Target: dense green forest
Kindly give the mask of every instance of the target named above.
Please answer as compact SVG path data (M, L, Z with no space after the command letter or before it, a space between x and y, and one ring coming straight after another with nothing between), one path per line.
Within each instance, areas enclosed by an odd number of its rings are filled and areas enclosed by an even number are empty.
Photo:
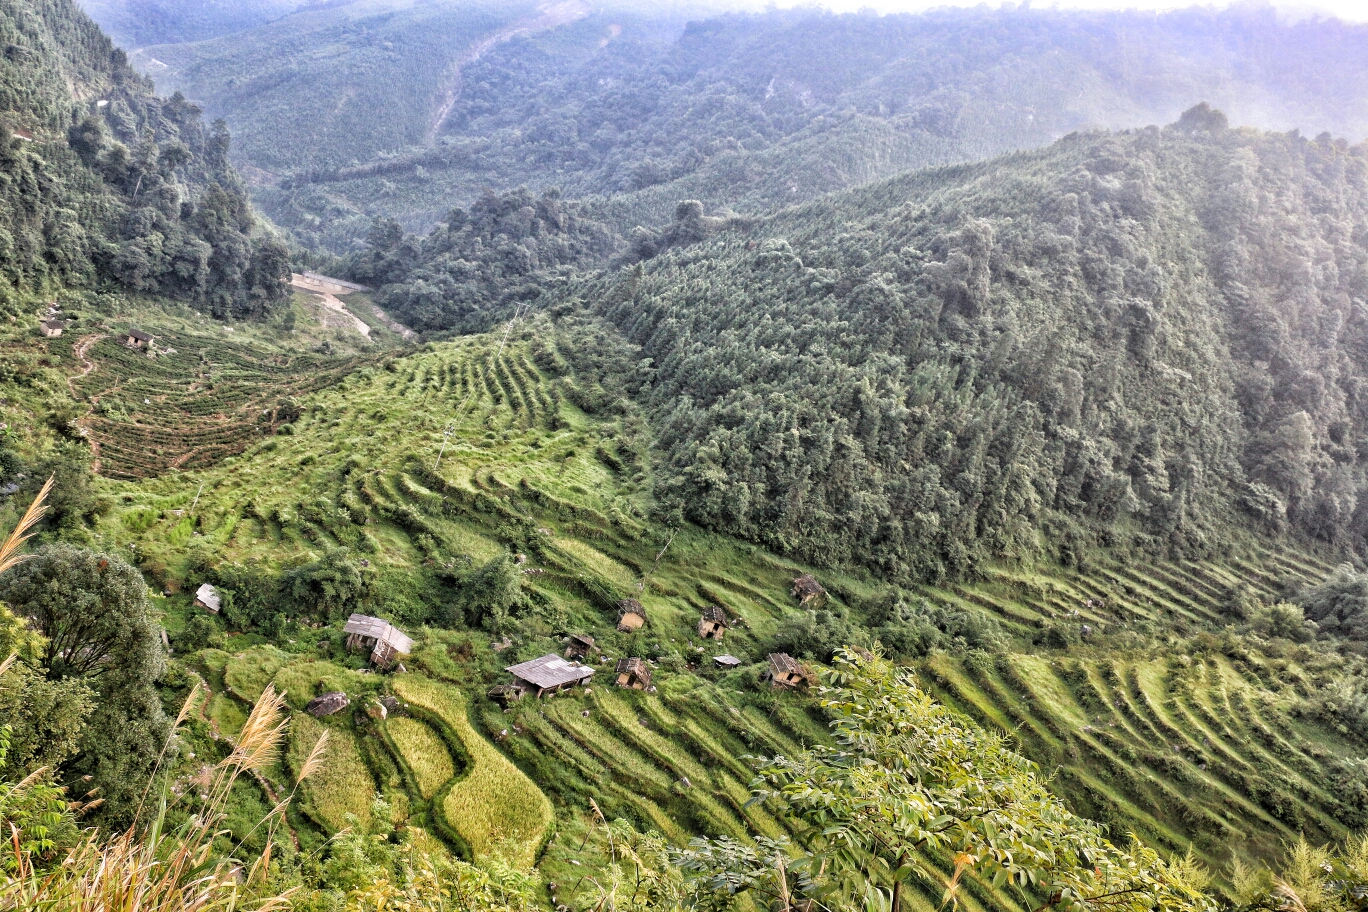
M238 161L253 177L256 199L303 243L340 253L355 248L374 216L392 217L424 234L455 205L468 206L486 190L558 187L566 197L611 196L599 217L622 230L665 223L681 198L755 214L900 172L1044 145L1075 129L1167 123L1193 104L1206 99L1241 124L1363 138L1368 132L1368 109L1364 109L1368 29L1329 20L1282 23L1272 9L1186 10L1167 13L1082 13L1016 8L937 11L918 15L837 15L808 9L725 15L617 8L384 4L373 0L299 14L211 42L155 46L137 59L146 72L228 120L239 138ZM1334 92L1321 78L1334 72Z
M221 121L205 126L199 109L177 94L166 100L153 95L152 84L128 66L126 56L73 4L47 1L0 6L0 40L5 47L0 74L0 300L13 313L16 293L111 281L132 290L159 293L193 301L216 315L261 315L282 301L289 257L282 243L258 231L244 188L229 161L229 135Z
M204 0L190 4L179 0L81 0L80 5L117 44L130 50L153 44L199 41L252 28L284 16L310 4L292 0Z

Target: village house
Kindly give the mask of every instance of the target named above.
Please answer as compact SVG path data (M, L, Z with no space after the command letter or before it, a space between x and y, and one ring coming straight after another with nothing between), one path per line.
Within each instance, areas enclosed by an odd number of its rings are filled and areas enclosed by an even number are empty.
M723 609L715 605L709 605L703 611L698 624L698 632L701 638L719 640L723 638L723 634L730 624Z
M155 337L135 328L133 328L128 331L125 343L127 347L139 349L152 353Z
M41 322L40 326L40 330L45 337L60 337L66 326L66 322L58 319L52 319Z
M411 654L413 642L409 637L387 622L377 618L353 613L344 626L344 632L348 634L345 647L352 652L369 651L372 664L384 669L391 668L398 656Z
M820 604L826 596L826 591L811 574L803 574L794 580L791 595L799 600L800 605L808 605L811 601Z
M594 670L577 662L569 661L560 656L549 654L536 659L506 667L506 671L512 675L516 684L523 690L541 697L584 683L594 674Z
M221 598L215 587L208 583L203 583L196 592L194 602L196 606L203 608L214 614L219 614L221 606Z
M724 654L713 657L713 663L717 668L725 670L732 670L741 666L743 660L729 654Z
M807 676L805 671L799 663L790 655L783 653L775 653L768 656L768 668L766 675L774 687L795 688L803 686L807 683Z
M616 677L615 682L617 686L638 690L648 690L651 686L651 670L645 661L640 658L623 658L618 661L616 668Z
M635 599L627 598L618 602L619 614L617 629L622 632L633 632L646 625L646 612L641 603Z
M581 634L572 634L567 637L568 645L563 657L572 660L585 659L598 652L594 637Z

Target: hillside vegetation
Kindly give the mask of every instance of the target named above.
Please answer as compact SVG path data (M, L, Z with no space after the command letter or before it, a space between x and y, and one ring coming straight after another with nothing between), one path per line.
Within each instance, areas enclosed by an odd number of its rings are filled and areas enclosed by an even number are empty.
M74 3L20 0L0 8L0 41L6 45L0 68L0 306L9 315L17 314L21 295L111 281L137 292L154 292L192 302L219 317L267 314L284 299L289 257L281 242L261 235L244 192L228 158L230 136L221 122L205 126L199 109L179 95L164 100L153 95L151 82L131 70L124 55Z
M695 522L813 560L865 563L892 580L955 578L990 558L1032 559L1043 552L1076 564L1093 544L1133 544L1153 553L1217 557L1248 532L1293 533L1339 548L1361 548L1364 538L1364 347L1368 269L1360 239L1368 225L1368 159L1363 146L1230 129L1220 114L1201 106L1165 129L1073 136L1042 152L907 176L787 211L744 233L732 232L566 290L608 316L650 361L650 380L640 394L661 448L657 492Z
M909 170L1041 146L1075 129L1165 123L1202 99L1227 111L1238 124L1365 138L1368 114L1362 103L1368 30L1330 20L1280 23L1272 10L1088 13L1019 9L945 10L915 15L836 15L810 10L684 17L623 7L415 4L371 0L330 9L307 9L271 24L208 42L149 47L138 63L166 89L178 89L232 125L259 203L306 245L346 253L364 235L372 217L392 217L423 234L455 205L467 206L486 190L558 187L567 197L610 196L601 216L620 230L665 223L681 198L755 214ZM1335 72L1334 92L1312 73Z

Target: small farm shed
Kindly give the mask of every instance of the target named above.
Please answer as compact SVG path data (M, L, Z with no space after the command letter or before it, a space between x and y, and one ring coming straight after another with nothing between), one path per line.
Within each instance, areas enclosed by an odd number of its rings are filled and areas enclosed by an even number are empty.
M66 322L58 319L52 319L41 322L40 326L40 330L45 337L60 337L66 326Z
M560 656L549 654L539 658L505 668L524 691L536 693L539 697L584 683L594 674L594 670L577 662L569 661Z
M616 677L615 682L617 686L638 690L645 690L651 687L651 669L642 658L623 658L618 661L616 668Z
M155 337L135 328L133 328L128 331L125 344L129 347L149 351L151 351Z
M807 676L801 665L790 655L783 653L775 653L768 656L769 667L766 674L774 687L797 688L807 684Z
M594 637L581 634L571 634L568 638L568 645L564 655L566 659L575 660L586 658L598 651Z
M646 625L646 612L641 603L635 599L627 598L618 602L619 614L617 629L623 632L633 632Z
M803 574L794 580L791 592L792 596L798 599L801 605L806 605L811 602L821 602L826 595L826 591L811 574Z
M731 670L737 668L742 664L742 660L729 654L724 654L713 657L713 662L716 667L726 670Z
M221 606L221 598L215 587L208 583L203 583L196 591L194 602L196 606L203 608L214 614L219 614Z
M369 650L371 663L387 670L395 661L397 656L411 654L413 640L387 622L377 618L353 613L344 626L344 632L348 634L345 647L353 651Z
M729 621L723 609L715 605L709 605L703 611L698 624L698 634L704 639L720 640L729 625Z

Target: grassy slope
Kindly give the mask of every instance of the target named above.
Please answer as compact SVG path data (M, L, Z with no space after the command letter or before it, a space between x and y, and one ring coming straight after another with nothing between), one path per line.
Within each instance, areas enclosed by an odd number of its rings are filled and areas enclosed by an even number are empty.
M114 504L95 533L104 546L136 549L182 583L188 553L278 565L340 544L365 553L374 565L415 569L464 554L481 561L513 546L528 549L526 588L548 611L521 631L512 650L492 658L482 636L472 638L484 668L556 649L560 630L591 631L613 657L641 649L648 642L614 633L605 597L633 590L664 544L665 534L648 521L650 470L633 457L635 425L623 417L586 414L570 403L567 382L539 368L535 352L555 331L540 322L515 331L501 350L499 337L473 337L378 361L301 400L304 416L291 428L213 466L145 480L100 482ZM1281 711L1295 693L1312 691L1328 674L1303 655L1282 660L1227 651L1211 636L1146 647L1155 631L1197 631L1217 617L1226 589L1242 582L1270 597L1279 578L1315 578L1327 567L1305 556L1253 552L1224 564L1095 564L1085 573L999 569L978 582L924 590L931 597L995 614L1018 636L1018 653L1000 657L934 658L921 677L940 697L988 724L1014 730L1027 752L1057 774L1057 787L1077 808L1171 850L1194 842L1204 859L1223 865L1232 846L1266 855L1300 826L1326 838L1342 833L1328 789L1331 759L1360 748ZM654 695L595 686L502 713L479 696L484 670L453 672L442 648L469 634L418 631L420 668L430 677L448 677L472 697L468 718L555 801L561 821L577 821L592 797L605 812L680 838L696 833L783 832L763 808L744 807L750 773L742 755L790 752L823 735L808 699L755 686L756 665L726 675L708 670L707 655L691 652L696 606L715 599L744 620L719 648L754 660L788 604L787 585L797 566L749 545L686 528L673 539L641 595L652 617L649 633L702 669L662 661ZM324 690L344 689L359 708L385 682L318 659L315 630L270 649L256 637L232 637L226 653L210 650L192 660L215 691L205 712L230 736L252 695L273 678L297 706ZM306 813L329 831L365 809L375 784L400 813L431 814L440 790L429 803L384 739L362 737L364 712L300 723L292 760L307 750L304 728L335 730L339 782L306 790ZM1026 637L1049 620L1093 626L1098 636L1071 654L1026 655ZM854 601L878 590L873 581L821 571L837 598ZM571 877L567 854L554 843L543 860L548 878ZM173 634L183 621L187 597L165 599ZM454 429L438 472L428 472L448 426ZM186 512L202 482L204 489L194 515ZM458 782L467 769L456 745Z

